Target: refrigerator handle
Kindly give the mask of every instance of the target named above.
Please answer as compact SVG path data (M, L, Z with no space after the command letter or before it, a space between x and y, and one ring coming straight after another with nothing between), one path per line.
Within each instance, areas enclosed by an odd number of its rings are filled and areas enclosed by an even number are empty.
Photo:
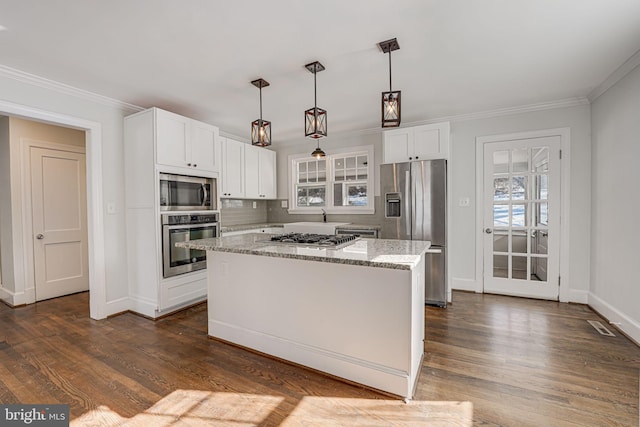
M405 194L404 200L405 204L405 231L410 240L412 235L411 226L411 218L412 212L411 210L412 200L410 176L410 172L408 169L405 173L405 190L404 194Z

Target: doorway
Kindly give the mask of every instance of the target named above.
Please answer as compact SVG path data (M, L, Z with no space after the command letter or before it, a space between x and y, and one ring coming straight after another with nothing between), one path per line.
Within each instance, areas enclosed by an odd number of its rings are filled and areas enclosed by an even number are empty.
M100 123L62 114L0 100L0 114L62 126L85 131L86 153L87 209L88 253L90 300L90 317L97 320L106 318L108 314L106 296L106 280L105 237L103 219L103 199L102 184L103 180L102 165L102 127ZM5 288L3 298L12 305L19 305L24 303L24 294L7 292ZM16 263L16 279L24 283L26 275L23 267L25 263ZM111 312L118 312L123 310L118 306L110 309Z
M563 136L560 132L549 131L478 138L478 211L479 238L478 247L481 266L482 292L552 300L558 300L560 296L561 244L564 234L560 227L565 195L562 194L562 160Z

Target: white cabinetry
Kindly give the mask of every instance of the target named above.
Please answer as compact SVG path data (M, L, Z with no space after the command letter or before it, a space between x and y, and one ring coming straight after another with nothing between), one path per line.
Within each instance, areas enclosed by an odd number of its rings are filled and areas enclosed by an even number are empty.
M200 171L218 172L220 168L220 154L218 138L218 128L214 126L156 108L152 108L151 112L155 115L156 131L157 163L162 165L173 166Z
M273 151L247 145L245 148L245 160L244 164L245 178L245 197L249 199L276 199L276 176L275 172L276 164L276 153Z
M206 271L202 270L165 279L162 273L162 239L159 197L159 174L163 172L219 178L217 171L220 167L219 154L218 129L213 126L155 108L152 108L124 118L124 148L126 203L127 250L130 309L147 317L156 318L186 306L206 299Z
M415 160L448 159L449 155L450 126L448 122L434 124L402 128L384 131L383 146L383 163L388 163L405 162Z
M228 138L223 138L221 142L223 163L222 168L222 190L221 197L228 198L245 198L244 168L244 156L245 152L244 147L247 144Z
M222 174L222 190L221 197L228 198L261 199L276 199L276 152L227 138L222 140L222 155L223 159Z

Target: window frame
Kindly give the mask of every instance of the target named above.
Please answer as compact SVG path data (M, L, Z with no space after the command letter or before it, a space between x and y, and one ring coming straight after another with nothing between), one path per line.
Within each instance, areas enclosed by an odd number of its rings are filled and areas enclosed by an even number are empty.
M328 214L375 214L375 170L374 145L363 146L347 147L335 150L331 150L331 154L327 154L325 158L325 166L326 180L322 182L315 182L314 185L325 185L325 206L297 206L297 179L298 163L315 159L308 154L293 154L288 156L288 214L319 214L323 210ZM335 181L334 166L334 159L357 156L367 155L367 180L341 181ZM367 204L362 206L333 206L334 196L334 184L346 185L364 183L367 187Z

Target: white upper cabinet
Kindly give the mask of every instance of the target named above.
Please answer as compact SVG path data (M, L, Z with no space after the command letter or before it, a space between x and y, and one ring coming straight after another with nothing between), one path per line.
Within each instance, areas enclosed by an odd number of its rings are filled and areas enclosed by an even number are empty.
M259 155L259 198L272 199L276 199L277 195L276 182L276 152L262 148L257 148Z
M383 144L383 163L394 163L411 161L415 160L448 159L449 155L450 126L448 122L434 124L402 128L384 131Z
M157 164L210 172L216 172L220 170L220 152L218 140L218 128L214 126L159 109L154 109L156 114L156 124Z
M221 185L222 189L221 197L226 198L245 198L244 171L244 146L247 144L228 138L221 138L223 164L222 167L222 181Z
M222 178L222 192L221 197L230 198L259 199L276 199L276 152L226 138L222 145L224 160Z

